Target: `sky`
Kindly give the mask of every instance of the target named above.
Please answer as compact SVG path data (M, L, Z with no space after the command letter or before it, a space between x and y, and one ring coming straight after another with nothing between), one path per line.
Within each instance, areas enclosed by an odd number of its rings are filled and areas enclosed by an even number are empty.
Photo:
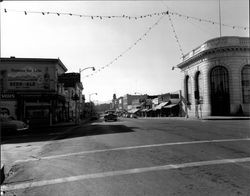
M167 11L174 12L184 15L219 22L219 0L213 0L177 0L175 1L4 1L0 3L1 9L1 57L7 57L14 56L18 58L59 58L67 68L69 72L78 72L82 69L92 66L101 71L97 72L87 69L81 72L81 79L84 88L83 92L88 100L90 94L95 93L90 98L97 103L102 103L111 100L114 93L119 97L128 94L147 94L151 95L160 94L181 90L181 78L183 73L178 69L170 69L178 64L183 53L185 54L209 40L220 36L219 25L205 22L175 15L170 15L173 26L172 28L168 15L157 15L140 19L112 18L105 19L65 15L39 14L33 14L28 11L82 14L93 16L112 16L117 15L138 16ZM221 0L221 24L233 25L247 27L247 30L222 26L222 36L249 36L249 0ZM106 66L117 57L120 57L110 65ZM141 36L142 38L136 45L134 44ZM14 12L10 10L22 11L23 12ZM23 11L27 11L27 16ZM154 25L159 20L158 24ZM173 29L176 33L176 38Z

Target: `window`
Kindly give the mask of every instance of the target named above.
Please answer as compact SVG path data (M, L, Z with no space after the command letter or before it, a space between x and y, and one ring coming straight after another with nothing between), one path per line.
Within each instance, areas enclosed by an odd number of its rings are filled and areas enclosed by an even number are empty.
M5 70L1 70L0 75L0 92L4 92L2 91L6 90L7 76L7 71Z
M250 103L250 65L245 65L242 70L241 74L242 78L241 76L242 80L242 89L243 103Z
M199 72L197 72L195 80L196 85L195 83L195 99L199 100L203 100L203 81L202 74Z
M192 100L191 99L191 91L192 93L191 88L191 80L189 76L186 76L185 83L186 87L185 85L186 95L187 104L191 104Z

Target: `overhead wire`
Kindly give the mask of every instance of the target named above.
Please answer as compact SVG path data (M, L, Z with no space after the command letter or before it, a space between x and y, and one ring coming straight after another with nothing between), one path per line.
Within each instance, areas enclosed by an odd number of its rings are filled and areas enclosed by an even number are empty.
M48 15L67 16L72 16L84 18L89 18L93 20L96 19L101 19L99 20L108 19L116 19L114 18L133 20L140 20L151 17L156 17L162 15L167 15L167 13L184 18L188 20L190 19L198 21L212 24L216 25L220 25L220 22L215 21L207 19L200 18L192 16L190 16L176 12L167 11L150 13L148 14L133 16L124 14L120 15L94 15L82 14L70 13L62 12L42 11L36 11L22 10L8 9L4 8L4 13L13 12L20 13L24 13L25 15L34 14ZM241 29L245 30L250 29L249 27L243 26L233 25L225 24L221 23L222 26L234 29Z

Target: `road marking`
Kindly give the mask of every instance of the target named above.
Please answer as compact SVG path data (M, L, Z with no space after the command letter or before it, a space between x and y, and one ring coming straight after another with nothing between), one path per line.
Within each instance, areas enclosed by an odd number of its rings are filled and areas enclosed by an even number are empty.
M181 142L166 143L156 144L147 145L133 146L123 147L106 149L94 150L77 152L75 153L70 153L58 155L56 155L41 157L27 159L19 160L14 161L15 165L17 163L22 163L41 160L46 160L60 158L65 157L78 155L91 154L104 152L115 151L128 150L144 148L157 147L165 146L182 145L194 144L213 143L227 142L244 141L250 141L250 138L241 138L239 139L230 139L212 140L193 141Z
M136 174L148 172L167 170L183 168L195 167L213 165L236 163L250 162L250 157L246 157L244 158L230 159L226 159L214 160L197 162L193 162L178 164L174 164L159 166L147 167L141 168L137 168L125 170L121 170L113 171L98 173L89 174L74 176L55 179L38 181L25 183L14 184L4 185L1 187L2 191L9 191L18 189L22 189L35 187L39 187L49 185L59 184L62 183L71 182L89 179L103 178L108 177L127 175L132 174Z
M56 155L41 157L27 159L19 160L14 161L14 164L19 163L32 162L30 161L46 160L60 158L70 156L80 155L89 154L99 153L104 152L115 151L128 150L144 148L157 147L165 146L182 145L194 144L213 143L227 142L244 141L249 141L250 139L250 138L242 138L238 139L230 139L212 140L193 141L181 142L165 143L159 144L143 145L139 146L135 146L123 147L106 149L94 150L78 152L74 153L70 153L58 155Z

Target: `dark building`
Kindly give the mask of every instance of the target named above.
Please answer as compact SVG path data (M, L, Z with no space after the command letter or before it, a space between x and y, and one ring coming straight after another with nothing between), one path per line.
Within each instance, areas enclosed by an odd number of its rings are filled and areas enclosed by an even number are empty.
M29 120L31 125L51 125L58 122L67 120L68 116L68 104L65 97L63 85L58 82L58 76L66 72L67 69L63 63L58 59L25 58L18 58L13 57L9 58L0 58L0 83L1 101L0 103L1 111L5 111L9 113L9 115L17 119L25 121Z

